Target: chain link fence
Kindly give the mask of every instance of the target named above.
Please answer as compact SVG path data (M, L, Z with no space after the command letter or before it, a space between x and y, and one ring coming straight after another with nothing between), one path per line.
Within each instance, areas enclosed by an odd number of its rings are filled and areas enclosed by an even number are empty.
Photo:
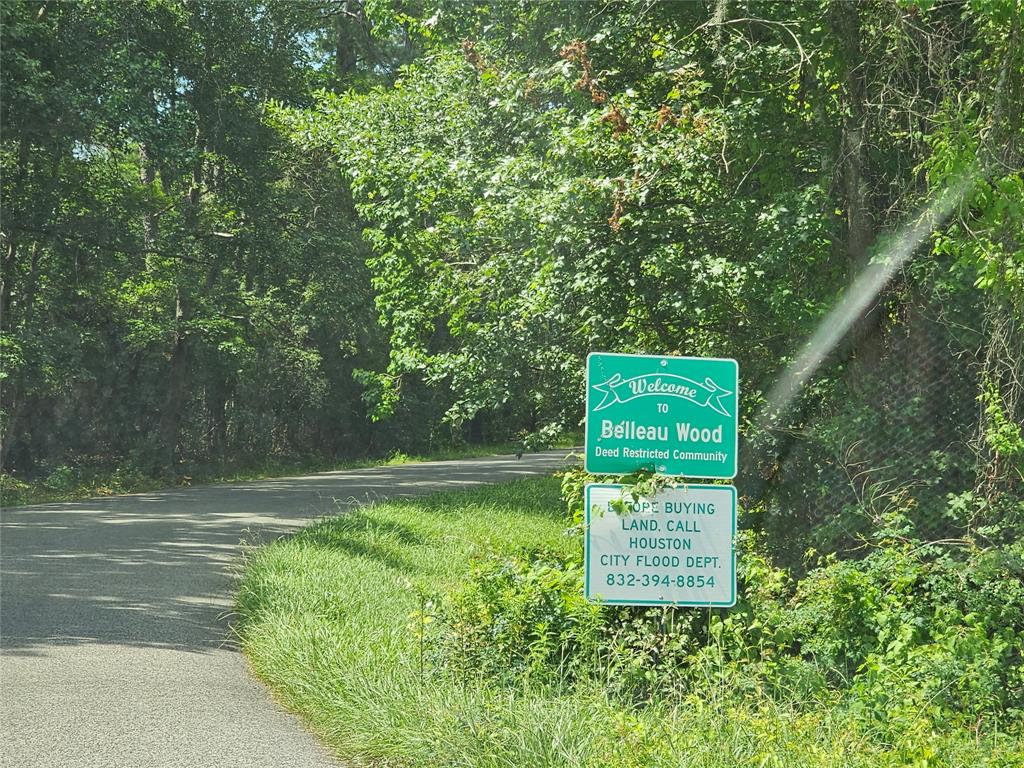
M935 287L925 296L895 296L874 333L855 349L837 350L787 417L751 442L738 483L749 511L748 526L763 530L778 557L796 570L812 564L820 555L859 557L880 535L953 547L999 542L1007 515L1012 515L1022 492L1021 456L1001 455L996 444L1001 429L1010 438L1019 431L1024 351L1020 320L1011 309L974 290L943 291Z

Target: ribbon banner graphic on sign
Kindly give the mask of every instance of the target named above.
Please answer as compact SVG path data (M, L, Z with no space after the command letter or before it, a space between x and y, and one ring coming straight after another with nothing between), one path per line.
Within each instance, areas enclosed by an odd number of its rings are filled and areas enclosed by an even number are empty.
M585 425L585 467L593 474L622 475L643 470L678 476L726 479L735 477L737 469L739 380L737 362L731 359L603 353L592 353L587 359L587 413Z
M721 400L734 392L720 387L708 377L701 383L685 377L669 374L647 374L625 379L617 373L601 384L593 384L592 388L602 393L605 398L592 409L596 412L616 403L625 403L637 398L654 396L681 398L701 407L707 407L727 417L732 416Z

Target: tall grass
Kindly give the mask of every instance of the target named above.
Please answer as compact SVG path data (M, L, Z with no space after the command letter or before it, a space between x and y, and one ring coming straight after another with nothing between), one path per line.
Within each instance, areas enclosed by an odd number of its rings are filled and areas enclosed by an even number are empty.
M898 743L879 742L864 724L832 703L785 705L759 695L744 699L725 691L632 709L609 699L597 688L558 689L526 682L509 686L432 671L418 640L426 602L465 576L473 559L523 548L541 548L573 557L579 541L565 535L557 482L546 478L370 506L329 519L248 555L237 599L239 637L253 667L286 707L299 713L330 747L352 764L494 768L568 766L725 768L750 767L876 768L880 766L1018 766L1020 754L1012 743L996 743L961 734L915 733Z

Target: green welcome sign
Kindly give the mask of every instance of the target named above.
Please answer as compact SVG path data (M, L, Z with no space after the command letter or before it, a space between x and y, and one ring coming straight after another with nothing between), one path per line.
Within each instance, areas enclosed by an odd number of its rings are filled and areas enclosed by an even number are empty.
M730 479L736 477L738 445L738 364L733 359L593 353L587 357L585 469L593 474L627 474L640 470L649 470L668 475L702 478Z

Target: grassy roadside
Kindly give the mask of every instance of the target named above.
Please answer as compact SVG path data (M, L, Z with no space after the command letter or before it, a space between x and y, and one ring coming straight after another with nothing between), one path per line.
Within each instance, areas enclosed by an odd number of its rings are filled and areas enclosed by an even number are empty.
M251 481L275 477L381 466L390 466L419 462L452 460L514 453L520 449L520 443L506 442L471 446L467 445L412 455L396 452L387 456L340 460L320 456L302 457L276 457L253 462L234 462L197 466L177 480L151 476L129 468L97 468L57 467L40 477L28 481L0 472L0 506L13 507L52 502L77 500L94 497L154 491L185 485ZM578 443L572 435L555 443L555 448L568 448Z
M512 688L480 680L452 678L422 660L417 627L425 601L463 579L475 559L523 548L542 548L569 556L578 555L578 540L565 536L557 481L547 478L372 506L313 525L299 534L249 553L237 598L239 637L253 668L289 709L299 713L331 748L355 765L502 767L583 766L623 768L658 766L795 768L877 768L881 766L1011 766L1019 756L1014 744L995 745L966 734L933 734L899 743L880 743L865 726L826 701L796 707L780 705L766 696L693 696L671 705L630 710L592 689L559 690L528 684Z

